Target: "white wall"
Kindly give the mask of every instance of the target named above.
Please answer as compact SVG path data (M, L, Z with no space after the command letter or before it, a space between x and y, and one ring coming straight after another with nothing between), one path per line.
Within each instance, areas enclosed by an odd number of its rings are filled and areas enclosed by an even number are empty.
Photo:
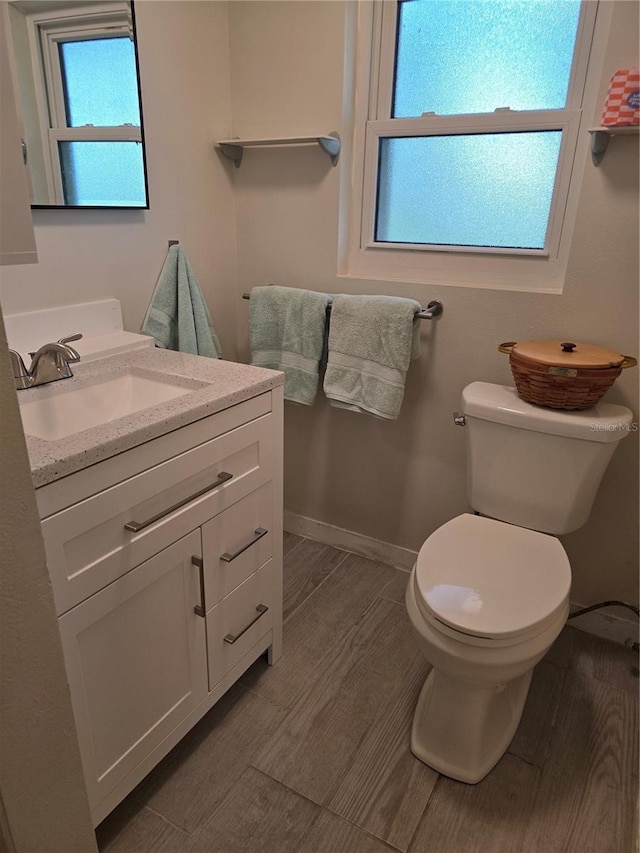
M638 355L638 140L616 138L599 169L587 164L564 294L558 295L395 284L342 278L336 276L340 167L332 169L328 159L316 149L250 150L234 179L237 203L238 291L268 283L350 293L396 293L420 300L442 299L446 313L437 323L422 322L423 358L410 369L400 421L390 423L332 408L320 397L311 409L287 405L285 441L285 505L289 511L415 550L428 534L450 517L466 510L464 432L453 427L450 413L459 406L460 390L473 379L512 384L507 359L495 349L500 341L550 337L607 345ZM234 135L343 133L349 118L343 115L345 4L340 2L243 2L230 3L231 73ZM638 601L637 483L638 433L625 438L607 473L588 526L564 539L573 567L573 600L585 603L612 598ZM616 4L601 90L601 104L612 72L637 62L638 6L620 1ZM609 401L627 404L638 415L637 370L627 370L608 394ZM246 353L246 306L239 325L242 351Z
M168 239L179 239L187 252L208 303L226 358L233 358L236 352L235 331L237 306L234 293L236 254L232 189L230 183L231 164L223 162L212 141L230 134L230 99L227 3L143 0L135 4L150 198L149 211L120 211L34 210L39 265L0 271L0 296L5 314L108 297L121 299L126 329L138 331L165 257Z

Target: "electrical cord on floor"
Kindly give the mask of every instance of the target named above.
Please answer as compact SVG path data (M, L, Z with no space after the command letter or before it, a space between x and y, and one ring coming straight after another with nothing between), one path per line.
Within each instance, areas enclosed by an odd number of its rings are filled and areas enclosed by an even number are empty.
M580 616L592 611L606 607L613 606L618 606L627 608L633 611L638 616L640 616L640 611L638 607L618 600L610 600L579 609L571 613L567 618L570 619Z

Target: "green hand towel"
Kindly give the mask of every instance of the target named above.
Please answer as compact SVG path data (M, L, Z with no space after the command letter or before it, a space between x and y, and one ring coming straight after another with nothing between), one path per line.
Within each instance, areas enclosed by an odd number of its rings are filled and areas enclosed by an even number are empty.
M333 300L328 343L328 362L324 380L324 391L333 406L371 414L388 419L396 419L399 415L404 393L405 376L411 360L419 356L419 321L415 315L422 308L417 301L396 297L339 295Z
M186 255L180 245L172 245L169 250L143 323L141 331L153 337L157 346L177 351L215 358L220 358L220 347L207 306L202 295L198 282L191 268Z
M282 371L285 375L284 398L289 401L311 406L316 395L323 353L326 343L326 310L331 298L328 294L292 288L273 286L253 287L250 298L249 331L252 364Z

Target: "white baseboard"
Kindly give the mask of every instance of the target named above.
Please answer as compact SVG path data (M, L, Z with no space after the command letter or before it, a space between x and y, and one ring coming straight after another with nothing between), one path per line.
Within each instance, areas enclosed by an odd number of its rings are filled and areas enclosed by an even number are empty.
M322 522L312 519L284 510L284 529L289 532L344 550L375 560L394 567L410 571L415 563L417 552Z
M411 571L417 556L417 552L329 524L319 521L285 510L284 515L284 530L314 540L333 547L363 556L406 571ZM593 635L629 646L639 641L638 621L612 614L613 607L589 613L571 620L568 624ZM584 605L572 603L571 610L581 609Z

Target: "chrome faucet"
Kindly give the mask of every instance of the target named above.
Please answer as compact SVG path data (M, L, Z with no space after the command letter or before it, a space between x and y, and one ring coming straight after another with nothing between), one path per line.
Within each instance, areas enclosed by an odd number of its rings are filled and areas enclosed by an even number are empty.
M54 342L45 344L34 353L30 353L32 360L29 370L27 369L20 354L13 350L9 350L13 371L15 386L18 390L26 389L73 376L70 364L80 362L80 354L68 343L81 339L83 334L77 333Z

